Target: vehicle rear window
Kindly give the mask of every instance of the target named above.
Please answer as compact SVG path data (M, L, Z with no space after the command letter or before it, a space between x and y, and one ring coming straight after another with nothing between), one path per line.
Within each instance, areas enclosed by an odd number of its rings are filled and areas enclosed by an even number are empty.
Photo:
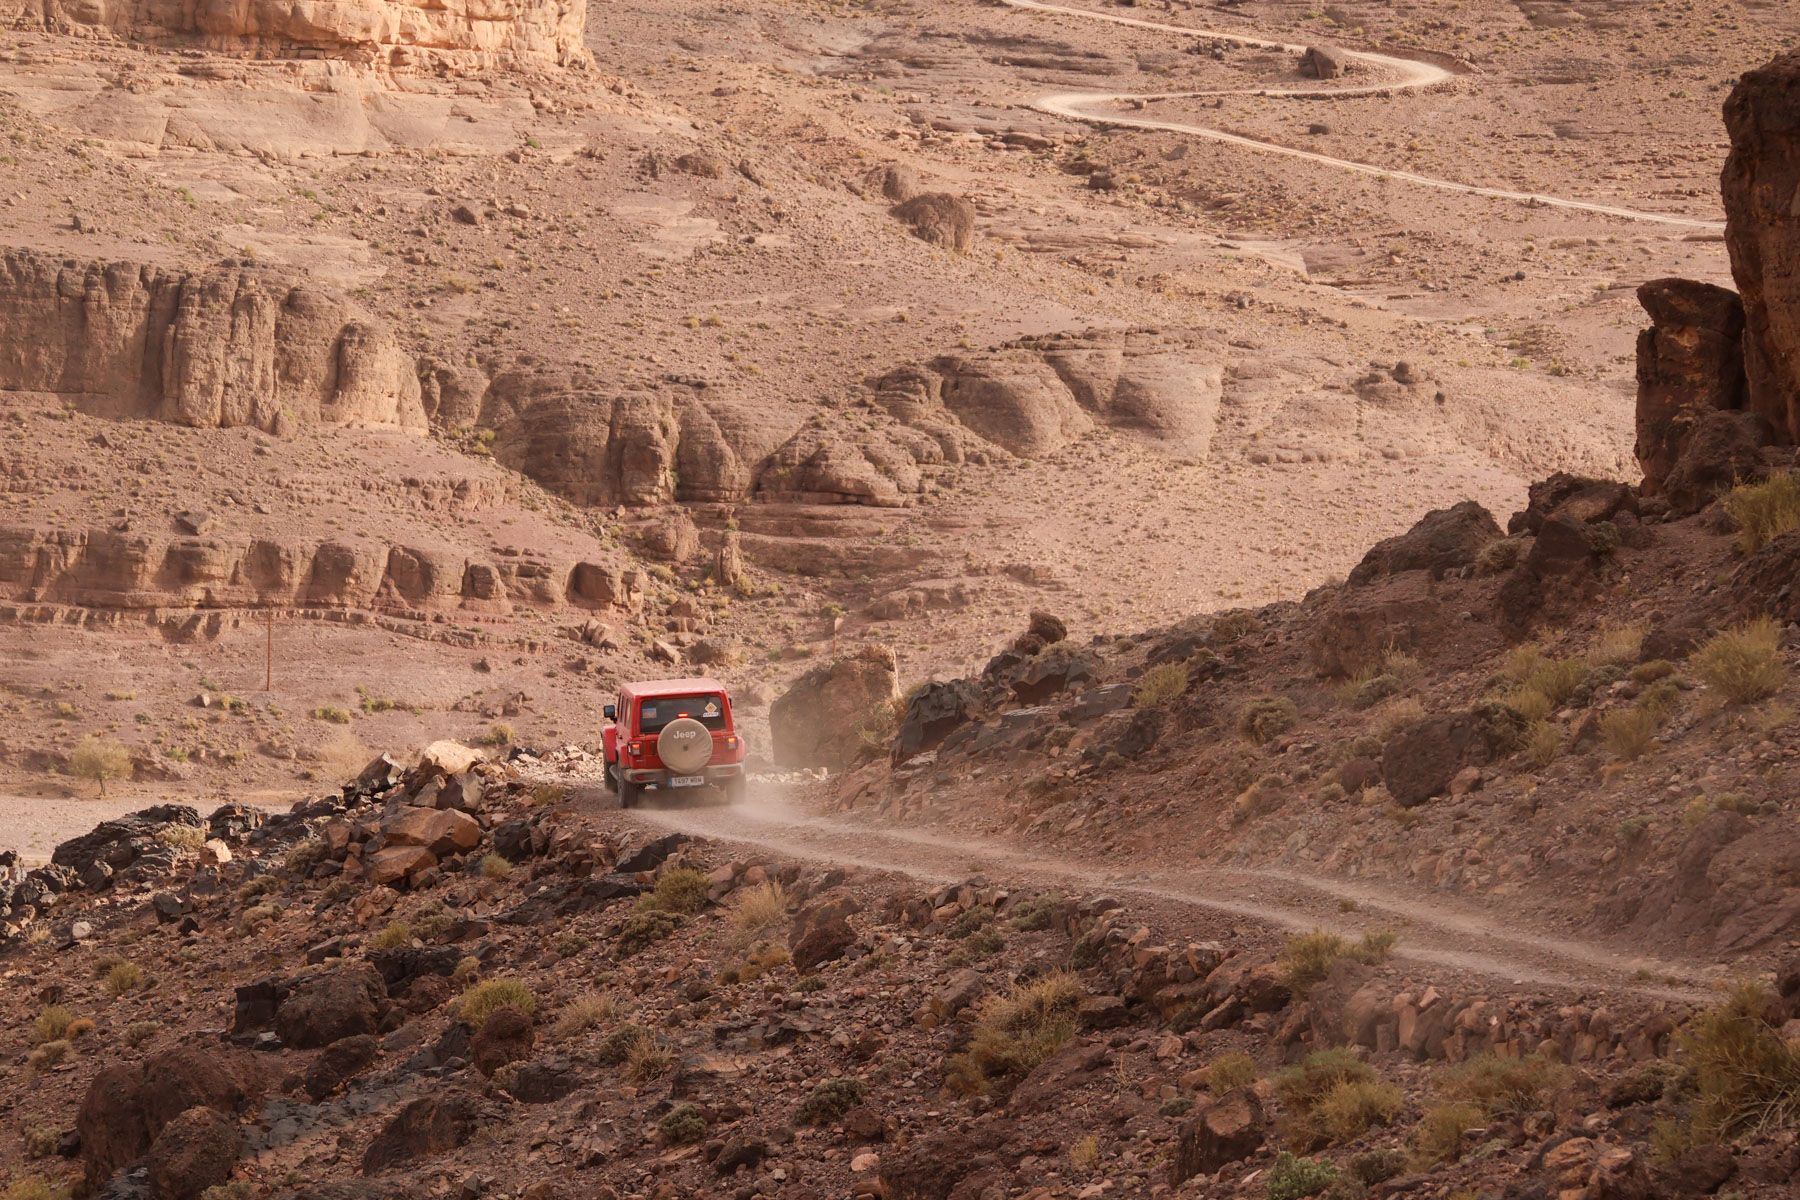
M726 727L723 697L717 694L700 694L688 696L662 697L640 701L638 732L645 734L653 734L659 732L672 721L685 716L698 720L710 730L722 730Z

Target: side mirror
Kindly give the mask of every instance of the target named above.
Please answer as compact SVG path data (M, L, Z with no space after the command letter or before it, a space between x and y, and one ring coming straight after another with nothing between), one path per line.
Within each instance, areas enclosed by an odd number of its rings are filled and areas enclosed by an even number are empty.
M603 707L603 717L608 720L616 720L616 705L608 704Z

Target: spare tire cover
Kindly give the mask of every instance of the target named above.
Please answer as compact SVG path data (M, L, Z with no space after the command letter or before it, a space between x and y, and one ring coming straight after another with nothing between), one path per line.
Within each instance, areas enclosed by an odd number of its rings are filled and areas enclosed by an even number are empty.
M672 721L660 731L657 740L658 755L665 766L672 771L679 773L696 771L704 767L710 760L713 748L710 731L698 720L683 717Z

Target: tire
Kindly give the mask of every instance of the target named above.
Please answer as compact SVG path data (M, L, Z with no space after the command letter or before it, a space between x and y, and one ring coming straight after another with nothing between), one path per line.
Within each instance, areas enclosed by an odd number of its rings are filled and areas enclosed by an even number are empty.
M603 770L603 785L606 791L617 792L619 787L614 764L606 763Z
M630 809L637 806L642 790L640 786L627 780L619 779L618 786L619 804L621 809Z
M728 779L723 786L723 791L726 802L731 805L742 805L747 797L747 777L740 774Z

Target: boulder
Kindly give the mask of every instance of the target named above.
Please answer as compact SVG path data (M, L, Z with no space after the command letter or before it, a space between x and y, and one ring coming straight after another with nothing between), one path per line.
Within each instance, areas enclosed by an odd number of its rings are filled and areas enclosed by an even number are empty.
M1304 51L1298 65L1299 73L1305 77L1322 81L1332 80L1340 77L1346 69L1346 62L1341 53L1333 48L1313 46Z
M1740 483L1758 482L1768 475L1770 467L1765 450L1774 436L1762 417L1747 411L1712 411L1694 419L1674 464L1662 481L1661 490L1674 513L1691 514L1709 505L1716 497Z
M1408 809L1449 791L1452 781L1465 767L1487 763L1490 755L1483 727L1474 716L1466 713L1425 717L1401 729L1387 740L1381 755L1382 781L1400 806Z
M227 1182L241 1154L242 1142L236 1123L218 1110L202 1105L189 1108L164 1125L149 1148L145 1162L153 1196L158 1200L192 1200L208 1189Z
M1483 547L1504 535L1491 515L1478 503L1472 500L1426 514L1406 533L1378 542L1349 574L1348 583L1358 586L1400 572L1422 570L1436 576L1471 565Z
M276 1013L275 1027L284 1045L296 1049L320 1048L345 1038L377 1032L387 993L381 974L367 962L347 965L301 979L292 985Z
M1063 642L1049 647L1021 663L1010 674L1007 684L1016 700L1021 704L1037 705L1063 692L1092 681L1096 677L1097 666L1094 654Z
M95 1074L76 1113L75 1125L88 1184L96 1185L141 1157L172 1120L198 1106L232 1116L246 1109L261 1089L255 1068L238 1053L213 1047L181 1047L154 1055L137 1066L110 1066Z
M1635 516L1638 510L1637 498L1632 488L1618 481L1595 479L1558 472L1529 485L1527 506L1509 520L1508 533L1537 535L1552 517L1564 516L1578 524L1594 524L1614 520L1626 512Z
M842 958L857 941L857 934L846 918L855 908L854 903L846 898L818 903L805 909L795 917L789 940L789 950L795 971L809 973L824 963Z
M778 766L843 768L855 760L868 746L868 736L884 728L900 698L895 654L891 648L870 644L852 654L830 660L807 671L770 707L770 731L774 761Z
M1494 601L1497 621L1502 631L1513 638L1523 636L1540 618L1572 615L1596 591L1600 570L1615 546L1610 544L1601 530L1562 514L1546 520L1523 559L1497 588Z
M1250 1157L1263 1147L1269 1129L1262 1105L1255 1092L1247 1088L1239 1088L1215 1099L1203 1098L1198 1110L1182 1124L1171 1165L1170 1182L1177 1187L1196 1176L1214 1173L1223 1167Z
M366 1149L361 1164L361 1171L366 1176L409 1164L459 1148L468 1142L480 1125L479 1107L475 1096L463 1091L454 1090L423 1096L408 1103L391 1119Z
M482 833L479 823L465 813L452 808L426 808L407 806L384 820L381 829L388 846L422 847L438 858L470 851L480 844Z
M1640 333L1637 345L1636 456L1643 471L1645 492L1656 495L1679 457L1696 421L1710 411L1742 409L1747 396L1743 350L1744 310L1739 296L1728 289L1688 280L1667 278L1647 282L1638 289L1638 299L1652 319L1652 326Z
M378 1040L370 1034L361 1034L338 1040L325 1047L309 1067L304 1077L303 1086L308 1096L316 1103L335 1093L345 1084L373 1064L379 1055L380 1049Z
M427 847L414 845L395 845L385 847L369 856L365 863L365 870L370 882L379 885L397 885L438 865L438 859Z
M980 694L974 685L963 679L927 683L914 691L908 700L892 747L892 760L896 764L937 748L953 732L971 720L980 707Z
M962 255L972 248L976 210L966 199L947 193L922 193L894 206L892 215L911 228L915 236L928 243Z
M1731 147L1721 179L1727 221L1726 242L1743 305L1747 410L1764 421L1784 444L1800 440L1800 214L1793 201L1800 188L1800 52L1789 52L1742 76L1725 104L1724 114Z
M501 1067L528 1057L534 1045L535 1035L530 1016L511 1005L498 1008L486 1018L470 1043L470 1057L479 1072L490 1076Z
M1411 571L1385 578L1378 578L1361 586L1340 588L1317 614L1308 643L1309 659L1321 675L1350 677L1378 663L1392 650L1411 650L1423 632L1443 619L1445 605L1429 574L1421 571Z

